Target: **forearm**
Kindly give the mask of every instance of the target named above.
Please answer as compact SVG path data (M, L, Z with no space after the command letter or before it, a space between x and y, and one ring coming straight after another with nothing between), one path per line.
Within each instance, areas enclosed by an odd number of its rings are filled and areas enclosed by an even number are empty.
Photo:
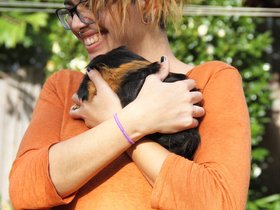
M131 147L126 151L138 167L139 169L147 179L152 186L154 185L155 181L159 174L162 166L165 160L170 152L163 147L157 143L150 140L141 140L141 142L137 142L135 146Z
M56 144L50 148L49 155L50 176L57 191L62 197L69 195L74 192L110 163L131 146L131 145L125 138L112 118L89 130L68 140ZM118 116L126 131L131 138L135 141L139 140L143 135L132 127L130 121L132 118L130 112L121 112Z
M178 209L191 209L198 205L202 209L208 208L211 209L243 209L240 207L244 205L244 203L239 201L240 197L243 198L245 191L238 195L233 193L238 188L245 189L246 192L248 176L248 172L242 168L234 169L240 173L240 176L243 181L241 183L237 183L234 176L225 168L226 164L219 164L218 160L211 162L198 162L190 161L180 156L174 154L172 155L157 143L147 140L142 140L134 146L129 148L127 152L131 157L140 170L154 188L152 196L152 204L154 208L168 208L172 209L176 206L179 206ZM200 194L199 198L194 199L192 195Z

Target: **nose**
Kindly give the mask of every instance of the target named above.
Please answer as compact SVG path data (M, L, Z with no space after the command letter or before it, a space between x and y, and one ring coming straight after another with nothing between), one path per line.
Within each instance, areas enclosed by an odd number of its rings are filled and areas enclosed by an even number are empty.
M82 28L86 26L87 25L83 23L79 18L77 14L74 14L72 18L71 27L71 28L74 33L78 33L78 31Z

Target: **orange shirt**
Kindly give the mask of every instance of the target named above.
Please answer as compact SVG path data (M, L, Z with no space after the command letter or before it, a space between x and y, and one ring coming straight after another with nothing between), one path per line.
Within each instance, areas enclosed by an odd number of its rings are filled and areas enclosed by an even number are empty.
M10 174L10 196L15 209L37 209L42 208L49 209L56 205L56 209L73 209L86 210L90 209L107 210L168 209L197 210L224 210L245 209L245 205L248 191L250 167L250 129L248 112L242 86L241 78L237 70L230 66L221 62L213 61L198 66L189 71L188 76L196 81L197 86L203 93L206 114L200 125L199 130L201 137L201 144L195 155L194 162L174 154L169 155L163 165L160 173L153 188L148 183L137 167L125 153L118 158L93 178L73 195L63 199L57 193L50 178L48 167L48 151L51 145L69 138L88 129L81 120L73 120L69 115L69 110L72 103L71 97L78 87L82 77L81 73L68 70L61 71L53 75L48 79L43 88L34 111L30 125L26 132L21 144Z

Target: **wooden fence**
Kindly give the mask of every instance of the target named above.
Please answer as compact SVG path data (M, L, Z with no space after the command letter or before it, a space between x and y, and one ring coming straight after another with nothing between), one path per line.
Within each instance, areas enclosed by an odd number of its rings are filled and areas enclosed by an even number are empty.
M18 148L21 139L29 123L32 113L35 102L41 89L42 79L38 79L38 73L26 70L27 69L19 69L17 73L11 74L7 74L2 71L0 71L0 133L0 194L2 198L2 202L7 202L8 198L8 184L9 186L8 178L10 169ZM1 204L0 207L1 210Z

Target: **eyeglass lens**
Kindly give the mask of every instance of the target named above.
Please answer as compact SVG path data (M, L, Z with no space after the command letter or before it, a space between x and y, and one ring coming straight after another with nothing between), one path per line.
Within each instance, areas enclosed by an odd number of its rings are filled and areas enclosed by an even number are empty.
M74 14L75 14L79 17L80 21L86 24L91 24L95 22L94 19L92 12L89 9L87 3L87 1L80 1L79 3L72 8L70 9L65 8L59 9L56 12L57 15L60 21L65 29L71 29L71 26Z

